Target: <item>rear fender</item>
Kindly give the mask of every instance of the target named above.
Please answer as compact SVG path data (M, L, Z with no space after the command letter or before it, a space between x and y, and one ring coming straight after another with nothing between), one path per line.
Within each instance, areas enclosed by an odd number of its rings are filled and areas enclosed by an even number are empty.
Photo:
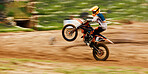
M102 35L100 34L102 36L98 36L104 39L106 41L110 42L111 44L115 44L113 42Z
M107 39L104 39L107 41L111 43L112 44L114 44L111 40Z

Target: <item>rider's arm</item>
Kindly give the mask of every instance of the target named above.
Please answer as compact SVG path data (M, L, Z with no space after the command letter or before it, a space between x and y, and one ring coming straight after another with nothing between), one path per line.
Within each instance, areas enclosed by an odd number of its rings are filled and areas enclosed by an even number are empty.
M97 16L93 17L92 21L91 19L92 22L96 22L99 17L96 15Z

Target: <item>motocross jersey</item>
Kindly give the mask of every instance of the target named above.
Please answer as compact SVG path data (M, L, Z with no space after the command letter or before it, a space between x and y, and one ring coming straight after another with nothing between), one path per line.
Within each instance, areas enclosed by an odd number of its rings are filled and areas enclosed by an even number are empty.
M105 30L107 29L107 24L105 19L102 13L97 14L94 18L93 16L92 22L98 22L99 23L99 27L103 27L101 28Z

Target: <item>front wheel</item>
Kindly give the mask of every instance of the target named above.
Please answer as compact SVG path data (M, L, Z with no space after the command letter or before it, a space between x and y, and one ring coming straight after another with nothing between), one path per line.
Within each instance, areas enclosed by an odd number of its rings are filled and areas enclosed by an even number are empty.
M103 43L98 43L96 44L95 45L95 49L93 49L93 57L98 61L105 61L109 56L109 50L107 46Z
M77 38L78 32L76 29L77 28L73 25L70 24L65 26L64 27L62 30L62 34L63 38L67 41L73 41Z

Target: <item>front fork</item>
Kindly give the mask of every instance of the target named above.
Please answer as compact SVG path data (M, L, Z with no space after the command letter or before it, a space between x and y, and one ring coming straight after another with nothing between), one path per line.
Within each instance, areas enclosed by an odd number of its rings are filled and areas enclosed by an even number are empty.
M101 54L101 50L100 52L98 48L96 48L95 44L97 43L95 42L96 43L93 42L89 45L91 49L96 50L94 51L100 54Z

